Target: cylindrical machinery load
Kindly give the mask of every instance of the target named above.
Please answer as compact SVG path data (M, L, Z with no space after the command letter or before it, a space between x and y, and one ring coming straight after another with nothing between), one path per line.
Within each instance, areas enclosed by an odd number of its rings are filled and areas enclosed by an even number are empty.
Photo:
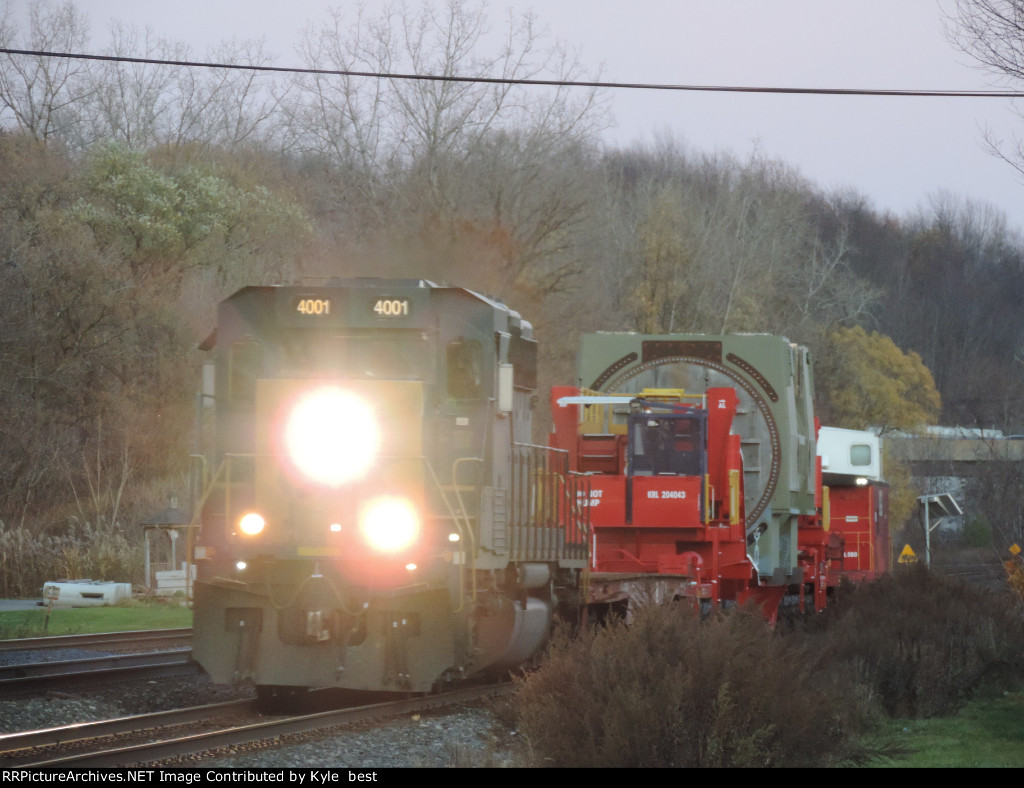
M604 393L639 393L646 389L683 389L688 394L703 394L713 387L732 387L740 398L733 430L740 435L744 470L744 503L748 553L763 583L780 584L798 582L797 517L815 512L815 436L811 363L807 349L774 335L643 335L628 333L602 333L583 336L578 365L579 378L585 388Z

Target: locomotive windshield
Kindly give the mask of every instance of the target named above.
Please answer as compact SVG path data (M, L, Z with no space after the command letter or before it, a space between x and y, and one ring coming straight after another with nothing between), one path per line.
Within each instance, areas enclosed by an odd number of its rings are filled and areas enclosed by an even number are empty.
M402 332L391 335L355 336L324 335L311 342L308 331L297 331L283 338L279 346L279 375L287 377L400 380L431 380L434 374L428 336L418 332Z

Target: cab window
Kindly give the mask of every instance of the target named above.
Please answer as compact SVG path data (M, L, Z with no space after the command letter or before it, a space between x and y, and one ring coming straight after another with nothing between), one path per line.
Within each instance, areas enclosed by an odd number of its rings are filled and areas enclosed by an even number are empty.
M480 399L484 394L484 360L482 347L478 341L459 339L449 344L446 351L447 371L447 395L454 399L467 400Z
M263 363L263 347L261 343L253 339L246 339L234 343L230 349L229 361L228 394L231 399L238 400L251 400L255 398L256 380L261 375Z
M868 466L872 464L872 455L871 446L867 444L854 444L850 446L850 464L853 466Z

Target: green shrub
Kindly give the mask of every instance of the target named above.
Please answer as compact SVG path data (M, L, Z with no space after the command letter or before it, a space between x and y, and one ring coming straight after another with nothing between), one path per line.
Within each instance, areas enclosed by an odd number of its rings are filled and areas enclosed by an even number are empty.
M963 536L965 542L968 547L977 548L993 547L993 531L989 522L982 518L974 518L965 523Z
M688 607L649 605L638 610L628 625L618 620L574 638L559 634L544 665L521 680L516 699L522 732L527 736L536 766L587 767L821 766L868 757L855 741L865 720L856 688L837 674L819 671L795 640L772 632L756 610L739 610L700 621Z

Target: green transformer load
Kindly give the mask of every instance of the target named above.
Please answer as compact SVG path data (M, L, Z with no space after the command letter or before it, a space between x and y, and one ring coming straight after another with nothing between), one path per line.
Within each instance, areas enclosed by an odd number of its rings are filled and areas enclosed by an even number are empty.
M809 350L782 337L763 334L731 335L701 335L691 334L645 335L613 332L584 335L578 360L579 384L587 390L611 394L639 393L646 389L683 389L689 394L702 394L712 387L734 387L741 401L733 430L740 435L744 470L744 504L748 554L763 585L787 585L803 582L798 561L798 518L816 513L816 433L813 404L814 388Z

